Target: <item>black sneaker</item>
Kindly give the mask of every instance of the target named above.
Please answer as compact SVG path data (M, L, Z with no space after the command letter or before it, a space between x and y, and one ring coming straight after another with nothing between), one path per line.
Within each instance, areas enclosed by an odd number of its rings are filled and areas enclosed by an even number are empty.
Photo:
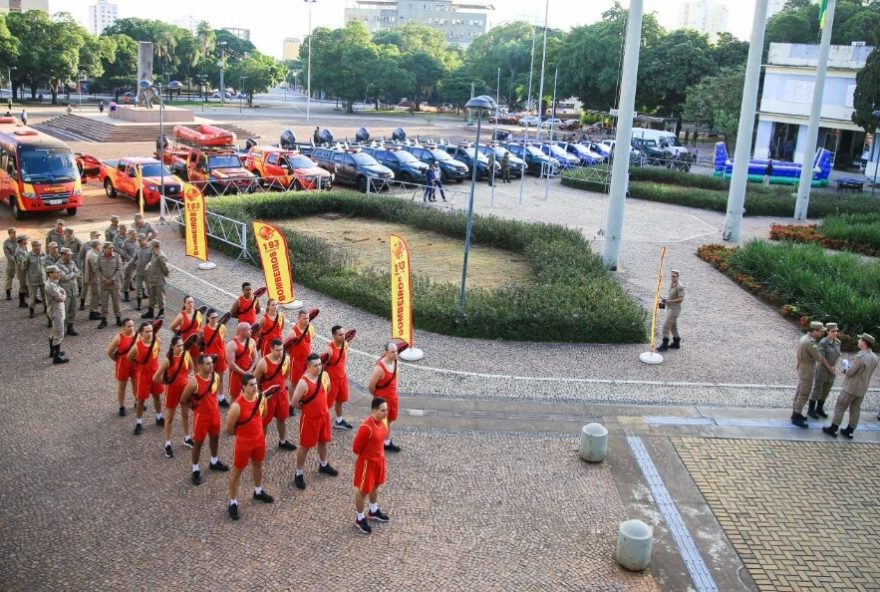
M852 440L853 438L854 428L848 427L840 430L840 434L841 434L848 439Z
M159 426L161 427L165 425L165 418L163 417L157 417L155 421L157 426Z
M391 452L401 452L401 447L392 442L384 445L384 450Z
M228 504L228 514L232 520L239 520L239 511L238 504Z
M140 423L136 423L136 425L134 429L134 435L140 435L143 431L143 425Z
M194 443L191 437L187 436L185 436L183 440L183 445L188 448L190 448L190 449L194 447Z
M209 463L209 469L213 471L221 472L225 472L229 471L229 466L226 465L219 460L215 463Z
M792 414L791 419L791 423L796 426L803 428L808 428L809 426L807 420L803 415L799 414ZM388 449L386 445L386 450Z
M120 406L118 409L118 415L121 417L125 417L126 415L126 411L124 406Z
M326 474L333 477L338 476L338 470L332 467L329 462L325 465L319 465L318 472L321 473Z
M191 472L191 483L196 486L200 485L202 482L200 470L196 470Z
M284 450L288 450L292 451L297 449L296 445L286 440L278 442L278 448Z
M253 495L253 499L261 501L265 503L270 504L274 502L274 498L263 490L260 494L254 493Z
M173 450L171 445L169 444L165 444L164 449L164 453L166 458L173 458L174 456Z
M343 419L344 420L337 420L333 422L333 428L343 430L353 430L353 425L347 422Z
M298 489L303 490L307 487L306 486L304 479L304 475L302 474L297 474L294 478L294 484Z
M230 406L229 400L225 397L219 401L218 406L224 408L229 408Z
M388 522L390 519L390 517L379 509L375 512L369 511L367 515L370 519L376 520L382 522Z
M359 531L365 534L371 534L372 530L371 526L368 523L366 516L362 519L356 520L356 526Z

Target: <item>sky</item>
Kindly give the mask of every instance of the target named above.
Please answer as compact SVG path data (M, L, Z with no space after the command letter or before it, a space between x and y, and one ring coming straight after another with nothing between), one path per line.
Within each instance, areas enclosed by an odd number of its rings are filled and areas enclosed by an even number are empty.
M287 37L304 37L308 32L308 3L300 0L252 0L245 2L238 0L190 0L184 3L179 0L116 0L120 18L135 17L174 21L190 14L200 20L206 20L215 28L234 27L250 29L252 41L260 52L280 58L283 39ZM549 0L548 26L567 30L574 26L593 23L601 18L601 13L613 5L613 0ZM496 8L492 24L521 19L543 25L545 4L537 0L493 0ZM344 10L347 0L318 0L312 4L312 27L341 28L344 24ZM754 7L754 0L726 0L730 9L728 27L733 34L742 39L748 38ZM677 21L679 8L684 0L644 0L644 12L655 12L661 25L672 29ZM85 26L88 18L88 9L96 0L49 0L49 12L67 11ZM623 7L629 7L629 0L621 0Z

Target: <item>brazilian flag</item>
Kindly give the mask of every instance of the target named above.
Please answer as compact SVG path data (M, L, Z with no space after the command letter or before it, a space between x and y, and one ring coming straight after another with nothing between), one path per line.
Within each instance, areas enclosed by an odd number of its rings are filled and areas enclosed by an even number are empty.
M824 29L825 24L828 0L820 0L819 5L819 11L818 15L819 25L820 30Z

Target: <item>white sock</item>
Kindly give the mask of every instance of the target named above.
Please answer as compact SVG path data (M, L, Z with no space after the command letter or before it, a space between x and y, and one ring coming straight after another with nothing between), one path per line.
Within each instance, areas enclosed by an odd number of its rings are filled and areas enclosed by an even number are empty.
M260 495L261 494L263 490L261 486L257 486L256 488L255 486L254 492L256 495Z
M170 440L166 440L165 445L167 446L171 446L172 444Z
M377 502L375 503L371 502L369 505L370 512L374 513L378 511L379 507Z
M192 471L195 472L199 471L199 465L197 464L193 464L192 467Z
M213 457L212 455L211 460L211 464L217 464L219 461L219 457Z
M142 424L143 422L142 423L142 418L137 418L136 420L136 424Z
M159 419L163 419L164 415L160 412L161 413L157 413L156 417L157 421Z
M338 424L342 424L344 420L342 416L336 418L336 423Z
M329 464L328 461L319 461L321 467L325 467Z
M301 469L296 469L295 475L298 476L302 476L303 474L303 470Z
M390 445L392 441L391 439L387 439L383 441L385 445Z
M364 520L365 517L363 512L357 512L357 520L360 521Z
M230 499L229 504L229 506L238 505L238 500L236 499Z

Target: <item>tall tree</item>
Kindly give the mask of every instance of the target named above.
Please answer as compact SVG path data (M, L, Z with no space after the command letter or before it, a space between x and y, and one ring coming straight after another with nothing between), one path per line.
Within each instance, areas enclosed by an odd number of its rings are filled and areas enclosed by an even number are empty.
M725 69L712 76L707 77L695 84L687 88L683 114L685 120L705 126L724 135L728 144L733 146L735 142L741 103L742 90L744 82L744 69Z
M880 52L875 50L869 56L864 67L856 75L856 88L854 94L852 121L863 128L868 133L875 134L880 126L880 118L873 116L874 111L880 110ZM875 135L875 143L878 137Z
M238 91L246 94L248 107L253 105L253 93L264 92L278 84L283 78L286 70L282 64L270 56L264 55L257 51L253 51L244 58L236 62L229 70L229 79L238 86Z
M11 34L6 24L5 14L0 14L0 75L5 79L10 75L12 66L17 66L19 54L19 40ZM12 85L14 95L17 90L13 80L7 80L7 84ZM11 77L15 80L15 75Z
M532 40L536 33L534 28L526 22L518 21L496 27L473 40L465 52L465 62L472 77L484 81L496 81L492 88L497 84L497 67L502 69L502 78L501 89L508 105L513 105L524 97L517 96L517 90L528 83L528 75L531 62ZM524 92L529 93L527 87ZM541 48L538 44L537 51Z

